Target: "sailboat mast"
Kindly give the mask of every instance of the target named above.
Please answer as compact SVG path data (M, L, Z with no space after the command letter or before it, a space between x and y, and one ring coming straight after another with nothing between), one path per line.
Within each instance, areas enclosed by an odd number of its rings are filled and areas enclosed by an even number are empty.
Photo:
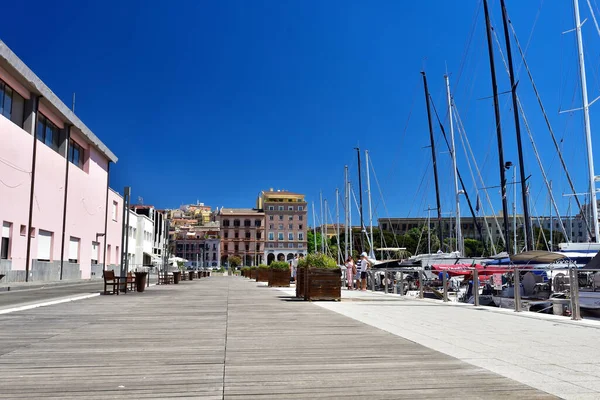
M460 209L460 196L458 180L458 172L456 159L455 142L453 122L452 101L448 74L443 77L445 78L447 93L448 110L451 139L451 151L453 170L456 207L456 230L457 250L462 256L463 252Z
M349 228L348 227L349 234L349 251L350 251L349 255L353 257L353 251L354 245L353 241L352 220L352 209L350 199L349 197L348 198L348 222ZM351 194L351 185L349 180L347 183L348 191L348 196Z
M517 145L519 161L519 171L521 183L522 200L523 204L525 242L525 251L533 249L533 236L531 223L528 204L529 204L524 162L520 125L519 110L517 102L516 85L515 81L510 39L508 25L508 16L505 4L505 0L501 0L501 4L503 19L505 42L512 96L512 100L514 116Z
M345 169L344 173L345 177L344 179L345 199L345 204L344 208L345 214L345 237L344 235L345 243L345 256L344 260L347 260L349 256L349 198L348 175L348 167L346 164L344 169Z
M499 158L499 164L503 214L504 232L505 248L508 253L512 251L510 244L508 212L507 195L506 187L505 166L503 150L501 123L495 68L492 39L492 31L489 17L488 4L487 0L484 0L484 8L486 27L487 38L490 66L493 94L496 127Z
M373 228L372 209L371 192L370 188L369 155L368 150L365 150L366 173L367 181L368 206L369 209L370 239L371 246L369 254L371 258L375 259L374 248L373 250L374 244Z
M322 190L320 193L320 203L321 217L320 221L321 229L320 228L321 234L321 250L322 254L325 254L325 249L324 230L326 227L324 228L323 224L324 222L324 214L323 201Z
M358 165L358 173L359 195L359 205L360 211L359 209L360 217L360 237L361 249L363 252L365 247L364 244L363 234L364 230L363 207L362 184L361 165L360 148L358 147L354 149L357 151Z
M314 200L312 203L312 210L313 222L313 226L314 246L314 253L317 253L318 247L317 237L316 224L315 209Z
M592 213L594 232L594 236L593 241L597 243L600 241L596 188L593 158L589 109L585 67L583 47L581 31L581 26L578 0L573 0L573 4L574 10L578 51L578 56L583 106L585 134L586 134L586 145L587 149L589 181L590 199Z
M339 241L340 237L340 233L339 229L340 225L339 214L339 190L337 187L335 191L336 195L336 236L337 254L337 258L338 264L339 266L341 262L340 257L341 251Z
M439 192L439 188L437 167L435 145L432 123L430 107L429 98L429 94L426 75L424 71L422 71L425 95L427 112L432 156L432 160L434 176L436 195L436 200L438 220L438 235L440 242L440 246L441 248L442 236L441 207Z

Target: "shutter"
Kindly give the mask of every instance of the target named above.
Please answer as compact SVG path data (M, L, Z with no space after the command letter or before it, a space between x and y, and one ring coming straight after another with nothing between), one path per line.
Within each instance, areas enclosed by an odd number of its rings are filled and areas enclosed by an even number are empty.
M7 222L4 222L2 228L2 235L1 237L5 238L9 238L10 236L10 228L11 224Z
M97 261L98 259L98 245L100 245L96 242L92 242L92 248L91 259Z
M70 238L69 247L69 260L75 260L76 263L78 261L79 247L79 239L77 238L72 237Z
M38 243L38 247L37 260L50 260L51 245L52 237L52 232L46 231L40 229L37 239Z

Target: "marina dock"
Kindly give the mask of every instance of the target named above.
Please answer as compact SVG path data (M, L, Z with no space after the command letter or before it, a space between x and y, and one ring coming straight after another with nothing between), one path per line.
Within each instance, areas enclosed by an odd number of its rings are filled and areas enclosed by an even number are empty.
M593 335L597 336L597 328L534 320L512 315L504 317L477 310L390 298L378 293L345 293L342 303L312 303L298 300L287 291L275 289L238 277L213 277L203 280L150 288L147 292L113 296L98 296L84 300L0 315L0 385L3 399L42 398L46 399L167 398L253 399L314 398L429 398L442 397L472 399L551 399L560 394L559 386L569 383L554 377L555 386L545 382L543 390L499 374L499 347L508 340L503 331L483 337L473 327L479 324L481 330L488 330L510 318L522 329L511 331L512 339L525 345L532 342L531 324L541 324L565 338L574 331L581 332L578 338L548 341L544 356L552 357L559 349L563 357L574 356L575 347L582 348L579 368L586 362L590 370L581 374L580 390L567 386L566 398L597 398L599 392L588 386L597 384L600 368L593 369ZM463 348L460 329L472 330L472 341L480 347ZM514 361L534 363L539 361L526 352L514 355ZM471 325L451 319L454 312L462 313ZM434 332L447 337L443 347L435 344ZM382 324L403 326L405 331L395 332ZM459 358L448 355L454 346ZM589 334L589 348L581 341ZM538 375L548 366L539 364ZM429 338L422 334L423 330L431 331ZM420 345L414 336L424 336Z

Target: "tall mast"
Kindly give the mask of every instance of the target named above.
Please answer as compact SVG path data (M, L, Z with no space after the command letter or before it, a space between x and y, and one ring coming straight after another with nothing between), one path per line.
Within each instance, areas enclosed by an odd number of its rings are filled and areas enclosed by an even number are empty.
M373 226L372 211L371 193L370 186L369 158L368 150L365 150L366 173L367 179L367 185L368 201L369 213L370 235L370 240L371 246L369 254L372 259L375 259L374 246Z
M346 164L344 168L345 177L344 181L345 197L345 227L345 256L344 260L347 260L349 256L349 198L348 175L348 167Z
M354 257L353 256L353 251L354 245L353 241L352 220L352 210L350 198L348 197L348 206L349 238L349 246L350 256ZM350 181L347 182L348 191L348 195L349 197L352 190Z
M320 203L321 217L320 221L321 227L320 232L321 230L321 254L325 254L324 228L325 230L326 228L323 227L324 221L324 213L323 202L322 191L320 191Z
M317 253L318 246L317 237L316 224L315 209L314 200L312 203L312 210L313 222L313 226L314 246L314 253Z
M336 226L337 256L338 266L341 263L340 258L341 251L339 242L340 236L339 228L340 224L339 215L339 190L337 187L335 191L336 195Z
M586 141L587 150L590 198L594 231L594 236L593 241L598 243L600 239L598 220L598 214L596 190L593 158L590 119L585 67L583 46L582 39L578 0L573 0L573 4L575 17L577 43L578 47L578 58L579 64L582 95Z
M429 94L426 75L424 71L422 71L425 95L429 130L432 156L432 160L434 176L436 194L436 198L438 221L438 235L440 242L440 248L442 241L442 234L441 211L441 206L439 192L439 188L437 167L435 145L433 130L430 107L429 98Z
M359 195L359 205L360 211L359 209L360 217L360 235L361 251L364 251L365 246L364 245L363 235L364 229L363 209L362 188L361 164L360 152L360 148L356 147L355 150L357 151L358 165L358 173Z
M508 24L509 22L505 4L505 0L501 0L501 6L502 10L506 50L509 70L515 126L519 163L519 170L521 183L521 187L523 207L524 222L525 244L525 251L533 249L533 236L529 210L528 192L526 179L522 144L520 127L519 110L517 102L516 86L514 73ZM516 188L516 182L514 187Z
M452 99L450 89L449 77L446 74L444 77L446 82L448 110L451 139L451 152L453 168L454 183L456 206L456 228L457 250L461 255L465 253L463 251L462 240L460 209L460 196L458 180L458 172L456 158L455 143L453 122L452 103Z
M487 38L490 66L493 94L495 117L497 137L499 158L499 163L500 177L502 200L503 214L504 232L505 248L508 253L512 251L510 244L508 210L506 185L505 168L503 149L501 123L500 112L498 100L498 96L495 69L492 40L492 30L489 17L488 4L487 0L484 0L484 8L486 27Z
M329 210L328 207L327 203L327 199L324 199L324 204L325 208L324 215L324 233L322 230L322 240L324 244L324 252L322 253L326 254L328 253L327 246L328 235L328 231L327 220L328 222L327 215Z

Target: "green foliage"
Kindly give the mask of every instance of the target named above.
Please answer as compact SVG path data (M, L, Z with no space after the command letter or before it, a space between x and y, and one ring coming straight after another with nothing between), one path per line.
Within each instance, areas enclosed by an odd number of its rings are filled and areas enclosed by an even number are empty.
M484 255L484 244L480 241L475 239L465 238L463 242L464 244L464 252L466 257L479 257Z
M332 257L322 254L308 254L305 258L298 261L298 267L303 268L307 266L316 268L329 269L334 269L338 268L336 261Z
M242 266L241 271L248 271L252 268L248 267L243 267Z
M290 268L289 264L287 262L283 261L282 261L271 262L270 267L271 269L284 270L289 270Z
M228 260L230 267L235 268L242 264L242 261L240 257L238 256L233 255L228 257Z
M269 266L264 264L260 264L258 267L258 269L268 269L269 267Z
M314 253L320 251L321 247L322 240L322 236L321 233L317 233L316 236L317 247L315 250L315 236L313 231L312 230L308 230L307 235L307 243L308 253Z
M251 265L250 270L256 270L259 268L256 266L252 266Z

